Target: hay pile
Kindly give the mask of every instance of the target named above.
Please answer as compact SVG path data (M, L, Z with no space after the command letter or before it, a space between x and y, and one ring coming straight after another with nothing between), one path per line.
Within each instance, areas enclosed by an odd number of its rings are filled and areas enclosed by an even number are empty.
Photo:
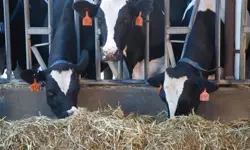
M213 122L205 120L199 116L193 115L180 117L168 120L163 120L161 116L156 117L144 116L139 117L134 115L132 115L125 117L119 108L115 110L110 109L101 111L90 112L85 109L81 108L80 113L67 119L55 120L51 120L43 116L41 117L33 117L25 120L9 122L0 119L0 149L12 149L14 150L23 149L27 150L32 149L36 150L41 149L45 150L54 149L60 150L73 149L115 149L119 150L126 149L151 149L149 150L174 149L179 150L186 149L193 150L200 149L204 149L208 150L212 149L216 150L223 149L250 149L250 121L244 121L232 122L228 124L222 124L218 122Z

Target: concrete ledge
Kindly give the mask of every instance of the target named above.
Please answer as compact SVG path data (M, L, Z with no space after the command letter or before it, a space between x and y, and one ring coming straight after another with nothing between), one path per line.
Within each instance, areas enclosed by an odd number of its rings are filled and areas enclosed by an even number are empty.
M112 107L117 107L119 104L126 113L134 112L135 113L142 114L155 115L166 109L165 105L158 96L156 88L146 87L124 86L93 86L91 87L83 87L79 95L79 100L78 104L82 107L86 107L91 111L106 107L109 105ZM213 120L217 120L219 117L221 121L229 121L239 119L250 119L250 89L226 88L221 88L216 92L210 95L211 99L209 102L202 102L197 113L208 119ZM46 102L45 94L44 90L38 93L31 93L26 85L25 87L7 88L0 88L0 97L5 101L7 101L8 107L6 120L12 120L21 119L32 116L42 114L53 118L55 117Z

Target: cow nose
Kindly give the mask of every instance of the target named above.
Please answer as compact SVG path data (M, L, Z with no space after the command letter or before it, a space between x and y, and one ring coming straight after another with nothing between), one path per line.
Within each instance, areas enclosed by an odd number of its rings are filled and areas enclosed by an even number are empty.
M79 110L75 107L73 106L72 105L71 109L66 111L69 117L70 116L71 116L78 113Z

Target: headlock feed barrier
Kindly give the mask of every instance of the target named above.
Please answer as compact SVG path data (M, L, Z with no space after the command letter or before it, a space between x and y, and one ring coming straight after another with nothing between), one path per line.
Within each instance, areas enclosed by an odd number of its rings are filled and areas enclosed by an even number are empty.
M246 34L250 33L250 27L247 27L247 6L248 0L226 0L225 15L225 43L226 49L225 71L225 79L220 79L221 71L220 67L216 72L215 82L219 84L250 84L250 80L246 80L245 74L246 72L246 56L245 52L246 46ZM29 0L24 0L25 31L26 51L26 68L29 69L32 67L31 54L32 51L42 69L47 68L37 49L37 47L49 45L49 52L51 50L53 14L52 10L53 6L53 0L44 1L48 4L48 27L31 27L30 24ZM120 60L117 68L114 62L109 62L108 64L117 80L105 80L101 79L101 52L98 25L98 18L95 16L95 44L96 80L81 80L81 83L96 84L115 84L119 83L136 84L146 84L145 80L148 78L149 66L149 29L150 23L146 21L146 34L145 51L144 80L123 80L124 65L126 61ZM171 43L176 42L180 42L184 43L183 50L181 56L182 58L186 47L186 43L195 20L200 0L196 0L190 21L188 27L170 27L170 6L171 0L165 0L165 9L164 13L165 17L165 68L170 67L174 67L176 63ZM11 75L11 48L10 37L15 35L10 35L9 0L3 0L4 12L4 22L5 38L7 78L10 82L12 80ZM216 0L216 37L215 41L216 51L216 58L217 66L220 66L220 47L221 49L220 39L221 30L220 23L221 9L221 0ZM48 35L48 43L38 44L31 46L31 35ZM75 27L77 39L78 56L80 53L80 37L79 16L75 11L74 13ZM186 38L185 41L170 41L169 36L173 34L186 34ZM149 14L145 19L149 20ZM100 0L96 0L97 4ZM235 49L234 47L235 42Z

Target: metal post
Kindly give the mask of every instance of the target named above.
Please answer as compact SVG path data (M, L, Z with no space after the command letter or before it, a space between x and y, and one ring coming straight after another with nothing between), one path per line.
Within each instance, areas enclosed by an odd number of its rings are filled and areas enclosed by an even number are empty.
M217 66L220 66L220 58L221 46L220 41L221 43L221 34L220 36L221 28L221 18L220 20L221 16L221 0L217 0L216 3L216 13L215 28L215 42L216 58L216 62ZM218 68L216 72L216 74L215 79L219 81L220 79L220 68Z
M117 78L122 79L123 79L123 61L124 63L123 57L118 63L119 77Z
M199 5L200 1L201 0L196 0L194 5L193 8L191 17L189 23L188 28L191 29L192 29L193 25L195 21ZM182 59L183 57L186 49L187 43L187 42L190 32L186 35L186 36L182 52L181 57Z
M241 3L242 5L242 0L236 0L236 4L235 19L235 65L234 69L235 67L234 73L235 79L239 80L239 71L240 57L241 37L240 39L241 35L241 15L242 10Z
M49 38L49 54L51 50L51 46L53 34L53 0L48 0L48 27L50 31Z
M96 71L96 80L100 80L101 78L101 63L100 58L101 60L101 56L100 52L101 54L100 43L100 38L99 38L101 33L99 32L101 32L98 26L98 19L96 16L94 20L95 22L95 61L96 67L95 65ZM99 2L99 0L95 0L96 4L100 3Z
M10 32L10 25L9 8L9 0L3 0L4 14L4 24L5 36L5 40L6 56L7 72L7 79L10 80L12 79L12 70L11 53L11 46L10 39L11 41Z
M146 39L145 48L145 52L144 67L144 79L147 80L149 76L148 77L149 69L149 57L150 53L149 55L150 49L150 45L149 47L150 41L149 42L150 38L150 33L149 35L150 26L149 22L146 22ZM150 15L149 14L146 16L146 20L149 20L150 19Z
M224 46L225 48L225 53L226 55L224 64L225 64L224 72L225 76L225 79L229 80L233 80L234 78L234 42L235 33L234 35L235 29L234 31L235 27L235 1L237 0L226 0L225 3L225 34L224 32L225 40Z
M31 56L32 58L31 51L31 37L29 33L28 35L28 30L30 27L30 15L29 4L29 0L24 0L24 9L25 25L25 35L26 39L25 37L26 51L26 67L27 69L31 69L32 67L32 60Z
M169 59L168 50L167 41L168 41L170 36L168 32L168 28L170 27L170 0L165 0L165 45L164 43L165 51L165 68L168 68L169 66Z
M241 36L240 57L240 78L241 80L245 80L245 76L246 64L246 31L245 33L243 27L246 27L247 25L247 2L248 4L247 0L243 0L242 3L242 16L241 23L242 21L241 30Z

